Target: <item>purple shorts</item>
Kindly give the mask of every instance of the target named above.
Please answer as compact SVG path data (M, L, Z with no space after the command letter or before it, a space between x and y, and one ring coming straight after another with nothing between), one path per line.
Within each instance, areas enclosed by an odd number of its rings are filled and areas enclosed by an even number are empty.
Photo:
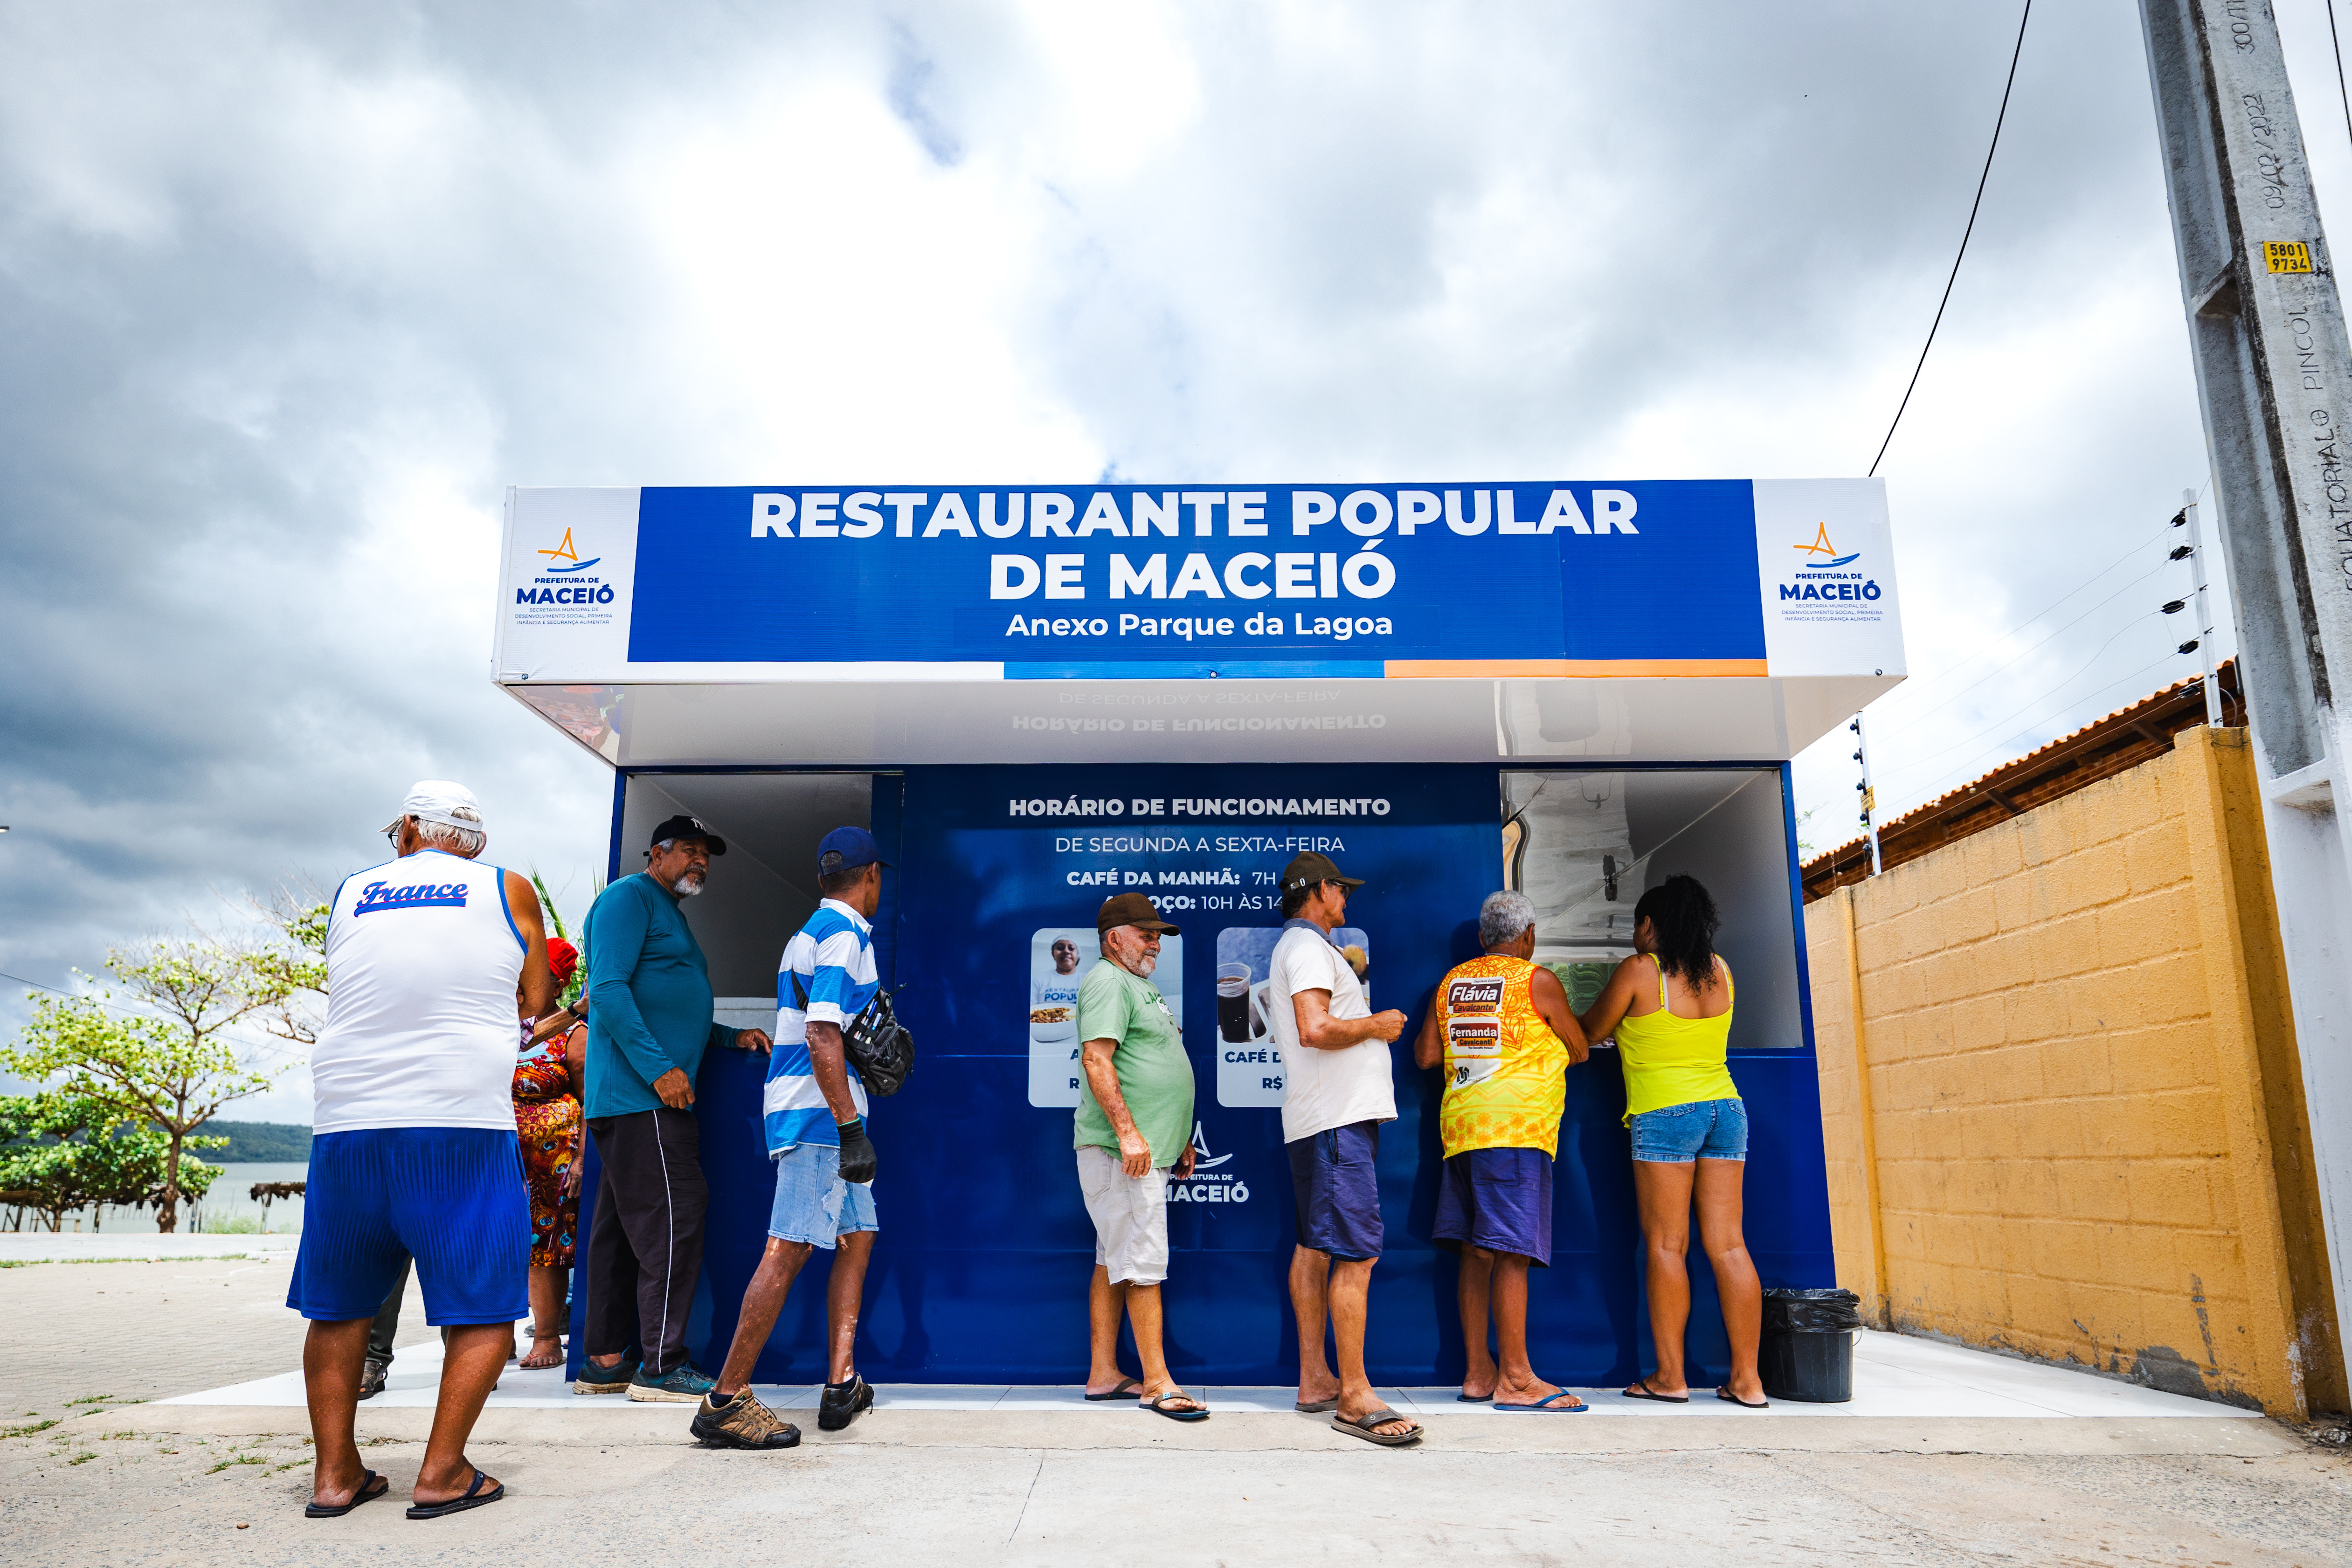
M1298 1245L1349 1261L1376 1259L1382 1251L1384 1235L1376 1170L1379 1122L1368 1121L1327 1130L1286 1145L1294 1177Z
M1526 1256L1536 1265L1548 1267L1551 1247L1553 1159L1538 1148L1504 1147L1468 1151L1443 1160L1433 1238L1439 1244L1468 1245L1492 1251Z

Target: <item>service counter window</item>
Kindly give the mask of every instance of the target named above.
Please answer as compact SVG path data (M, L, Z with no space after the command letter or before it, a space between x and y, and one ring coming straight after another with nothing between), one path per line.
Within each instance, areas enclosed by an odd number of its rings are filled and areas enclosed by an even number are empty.
M1506 772L1503 776L1503 851L1507 883L1528 895L1537 908L1537 959L1558 973L1578 1009L1589 1007L1615 965L1633 953L1634 909L1643 891L1679 873L1696 876L1714 895L1722 921L1717 946L1734 974L1738 998L1730 1043L1733 1051L1801 1049L1805 1047L1782 778L1777 769L1560 770Z

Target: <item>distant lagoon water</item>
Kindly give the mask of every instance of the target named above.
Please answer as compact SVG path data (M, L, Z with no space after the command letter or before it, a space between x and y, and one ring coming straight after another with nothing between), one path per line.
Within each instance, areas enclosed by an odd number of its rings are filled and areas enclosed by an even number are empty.
M302 1197L275 1199L267 1207L250 1196L256 1184L305 1181L306 1163L226 1164L204 1199L193 1205L183 1200L179 1228L183 1233L227 1230L277 1234L300 1231L304 1205ZM100 1206L66 1213L61 1228L64 1232L85 1231L132 1234L155 1232L157 1219L153 1208ZM24 1230L47 1229L45 1218L26 1211L20 1225ZM0 1208L0 1225L5 1225L16 1215L13 1209Z

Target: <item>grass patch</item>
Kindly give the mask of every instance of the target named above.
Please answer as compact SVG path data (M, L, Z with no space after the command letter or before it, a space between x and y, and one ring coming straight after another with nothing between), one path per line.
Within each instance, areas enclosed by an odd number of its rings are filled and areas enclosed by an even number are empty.
M257 1466L267 1465L270 1462L267 1457L258 1455L239 1455L220 1460L208 1470L205 1474L215 1474L236 1466Z
M127 1429L122 1431L102 1434L101 1440L124 1440L134 1439L140 1435L135 1432Z
M47 1429L59 1424L56 1417L0 1429L0 1439L29 1436Z
M77 1466L89 1461L98 1457L94 1452L84 1450L70 1457L67 1461L69 1466Z
M66 1402L68 1407L81 1406L103 1404L116 1397L110 1395L100 1394L83 1396Z
M289 1469L308 1467L311 1461L297 1459L278 1465L271 1473L276 1474Z

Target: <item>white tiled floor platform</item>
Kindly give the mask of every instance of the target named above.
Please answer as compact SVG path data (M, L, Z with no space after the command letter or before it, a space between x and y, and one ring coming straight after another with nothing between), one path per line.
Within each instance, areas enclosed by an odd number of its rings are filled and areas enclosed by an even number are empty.
M2207 1417L2245 1419L2249 1411L2129 1385L2116 1380L1898 1334L1864 1332L1856 1347L1853 1400L1832 1406L1775 1401L1774 1413L1825 1418L2021 1419ZM999 1385L878 1385L877 1409L1021 1413L1117 1408L1085 1402L1076 1387ZM585 1422L632 1406L621 1396L583 1397L572 1394L560 1369L526 1373L510 1366L488 1403L494 1408L572 1410ZM384 1392L364 1409L428 1408L435 1401L442 1350L436 1336L399 1350ZM1628 1400L1613 1388L1575 1390L1598 1415L1738 1421L1757 1416L1699 1390L1687 1406ZM251 1408L299 1407L306 1403L299 1370L268 1378L173 1397L158 1404ZM1547 1417L1460 1403L1453 1387L1381 1389L1390 1406L1422 1416L1519 1424ZM1210 1386L1204 1396L1213 1409L1289 1413L1296 1391L1281 1387ZM761 1398L780 1410L814 1408L819 1389L809 1386L760 1387Z

